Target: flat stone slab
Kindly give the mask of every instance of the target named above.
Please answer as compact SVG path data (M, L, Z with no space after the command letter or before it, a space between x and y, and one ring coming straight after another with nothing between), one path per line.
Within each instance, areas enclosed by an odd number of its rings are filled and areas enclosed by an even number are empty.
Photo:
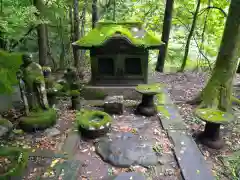
M58 179L67 180L74 180L78 179L80 170L81 170L82 164L79 160L67 160L62 163L58 164L54 169L56 170L56 180Z
M57 136L61 134L61 131L58 129L54 127L50 128L49 128L44 131L46 132L44 132L47 137L52 137Z
M148 140L144 140L144 138L134 134L127 132L120 132L108 137L104 137L100 139L96 146L96 150L98 154L102 157L103 160L109 162L113 165L120 167L128 167L132 165L138 165L147 166L154 165L158 163L158 158L154 150L153 149L154 144L150 141Z
M178 130L186 130L187 128L175 105L158 105L157 107L158 117L160 118L161 122L162 125L165 130L171 129Z
M72 156L76 147L77 146L79 141L80 141L80 136L78 132L79 131L75 131L70 133L69 134L65 141L63 145L62 150L64 152L70 156Z
M203 156L198 147L191 136L187 135L184 131L179 131L169 130L168 133L169 137L172 139L174 146L174 150L177 160L182 172L182 174L185 180L215 180L215 179L211 172L210 167L208 169L208 166Z
M141 100L141 94L135 91L135 86L90 86L90 85L84 87L81 92L82 97L87 100L104 100L106 96L116 96L121 95L125 98L123 99L140 100Z
M133 179L138 180L145 180L145 177L142 175L138 173L132 172L125 172L127 173L122 173L120 174L114 178L112 179L115 180L129 180L127 179L131 180L135 180Z

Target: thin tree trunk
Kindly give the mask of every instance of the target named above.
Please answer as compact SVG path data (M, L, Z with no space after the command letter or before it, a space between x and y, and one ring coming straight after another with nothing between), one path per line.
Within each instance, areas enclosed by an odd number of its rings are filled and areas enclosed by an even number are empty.
M38 38L39 55L39 63L41 66L45 66L47 63L48 62L47 59L48 55L47 57L48 48L47 44L46 29L46 25L44 24L39 24L37 28ZM40 17L42 17L42 15L41 14L44 8L44 4L43 4L42 0L34 0L34 4L40 13Z
M193 20L192 24L187 40L185 48L184 56L182 62L181 69L180 67L180 72L184 71L186 64L188 56L190 43L195 29L197 21L198 14L200 9L201 0L198 0L197 5L195 12L193 16Z
M162 35L162 40L165 44L160 47L159 52L158 58L155 70L159 72L163 72L165 60L167 51L169 38L170 34L171 25L172 21L172 14L174 2L174 0L167 0L166 3L164 18L163 30Z
M113 4L114 3L113 5L114 7L113 10L113 21L116 21L116 0L114 0Z
M52 54L50 43L49 38L48 30L48 26L46 24L45 26L46 39L47 43L47 54L48 60L51 60L52 62L53 67L53 71L55 71L56 70L58 66L57 63L54 58ZM49 65L50 65L50 62L45 62Z
M96 26L97 21L98 23L98 11L97 4L97 0L92 0L92 28L95 28Z
M64 35L62 23L62 17L61 19L60 17L59 22L60 27L58 28L60 32L59 31L60 36L61 46L60 61L59 66L60 70L63 70L65 67L65 50Z
M214 70L211 77L206 86L203 90L201 96L202 103L201 103L200 107L207 107L216 108L220 109L224 111L231 111L231 107L232 85L234 76L235 76L238 64L238 56L240 53L240 10L239 12L240 6L240 0L232 0L229 8L229 12L225 26L219 53L218 54Z
M74 29L73 42L77 41L78 39L79 41L79 13L78 8L79 10L79 4L78 0L73 0L73 7L74 21L73 26L74 24ZM73 51L74 61L74 65L77 69L79 68L79 64L80 58L78 49L73 46Z

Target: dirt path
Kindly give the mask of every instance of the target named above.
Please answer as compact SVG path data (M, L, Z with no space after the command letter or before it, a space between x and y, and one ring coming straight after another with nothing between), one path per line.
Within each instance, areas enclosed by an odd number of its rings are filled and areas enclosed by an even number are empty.
M129 168L118 168L111 165L102 161L102 159L97 155L95 151L94 142L97 142L99 140L87 141L82 139L79 144L77 149L75 151L75 155L74 159L78 159L85 162L81 172L81 176L79 179L85 178L93 180L97 180L102 179L109 175L115 175L121 172L131 171L142 172L151 175L152 179L161 180L161 179L168 180L178 180L179 170L172 152L170 143L165 132L161 129L159 121L157 117L148 118L134 115L132 108L128 108L123 115L117 115L113 116L114 120L112 125L112 129L109 134L110 136L119 132L134 132L135 134L139 134L150 141L154 141L154 143L163 144L161 154L159 157L159 164L155 167L149 169L139 166L132 166Z

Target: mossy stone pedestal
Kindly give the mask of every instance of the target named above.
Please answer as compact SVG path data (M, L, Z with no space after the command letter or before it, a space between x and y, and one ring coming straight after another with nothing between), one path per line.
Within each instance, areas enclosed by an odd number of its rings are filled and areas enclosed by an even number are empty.
M71 90L69 95L71 96L72 108L74 110L80 110L81 108L81 101L80 94L79 90Z
M205 128L203 132L202 132L197 135L197 140L208 147L214 149L220 149L224 146L224 142L220 134L220 126L223 124L225 124L234 119L234 117L232 114L218 110L214 109L206 108L204 109L198 109L195 111L195 115L202 120L206 122Z
M55 106L57 103L57 95L58 91L55 89L48 89L47 92L47 97L49 105L50 108L51 106L51 108Z
M29 114L28 116L20 118L20 120L19 124L20 128L26 132L33 132L37 131L44 130L56 124L57 116L57 112L53 109L50 109L46 110L41 110L34 112L34 111Z
M112 119L112 117L108 114L104 112L100 111L92 111L82 110L78 112L76 116L76 120L77 122L78 128L81 134L82 135L87 138L93 139L104 135L108 132L111 125Z
M75 110L80 110L81 108L81 100L80 96L73 96L71 97L72 105L72 109Z
M136 113L139 114L146 116L153 116L157 113L157 109L154 103L154 96L162 91L162 87L161 85L156 83L157 84L148 84L138 85L135 90L141 94L142 94L142 102L138 105L136 109Z

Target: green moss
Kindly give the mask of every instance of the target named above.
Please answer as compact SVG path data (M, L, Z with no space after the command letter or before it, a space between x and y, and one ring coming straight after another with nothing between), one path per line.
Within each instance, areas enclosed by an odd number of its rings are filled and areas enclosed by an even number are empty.
M156 95L156 104L165 104L166 102L167 95L164 93L160 93Z
M44 71L52 72L51 71L51 67L47 66L43 66L42 69Z
M104 112L100 111L96 111L82 110L76 114L76 117L77 125L85 129L90 129L88 128L92 127L96 129L98 129L102 126L104 126L108 123L111 123L112 121L112 117L108 114ZM97 121L94 120L96 119Z
M168 119L172 116L171 115L165 105L157 105L157 112L161 114L163 116Z
M163 87L165 86L159 83L155 83L153 84L141 84L136 87L136 91L143 94L155 94L162 93L162 91Z
M11 127L12 125L12 123L6 119L2 119L4 118L0 119L0 125L7 127Z
M32 112L27 116L20 119L20 127L27 131L33 128L40 129L44 129L49 127L55 124L57 119L57 112L53 109L49 109L45 111L38 110L40 111Z
M79 90L72 90L70 91L69 92L69 96L75 97L80 96L80 94Z
M128 38L131 42L133 44L136 46L141 46L146 48L155 46L159 47L160 44L162 44L160 37L156 37L154 34L142 29L142 23L136 22L99 22L96 28L95 28L91 31L84 37L77 41L75 44L81 47L86 47L88 48L96 46L101 46L105 41L114 36L117 32L121 33L121 36ZM133 29L133 28L137 28L139 29L135 33Z
M7 147L1 147L0 150L0 156L5 157L6 157L10 158L12 162L12 166L10 167L9 171L3 174L0 174L0 179L3 180L9 180L12 176L16 177L22 174L23 170L25 169L27 165L28 159L29 156L27 151L19 148Z
M13 92L13 90L12 86L17 85L18 83L16 76L17 71L18 71L21 64L22 64L22 60L21 55L23 54L17 53L10 53L0 49L0 78L1 76L0 83L0 93L8 94Z
M202 108L204 109L199 108L195 110L195 115L202 120L208 122L218 123L223 124L221 123L226 123L233 120L234 118L234 116L232 114L215 109L207 108Z

